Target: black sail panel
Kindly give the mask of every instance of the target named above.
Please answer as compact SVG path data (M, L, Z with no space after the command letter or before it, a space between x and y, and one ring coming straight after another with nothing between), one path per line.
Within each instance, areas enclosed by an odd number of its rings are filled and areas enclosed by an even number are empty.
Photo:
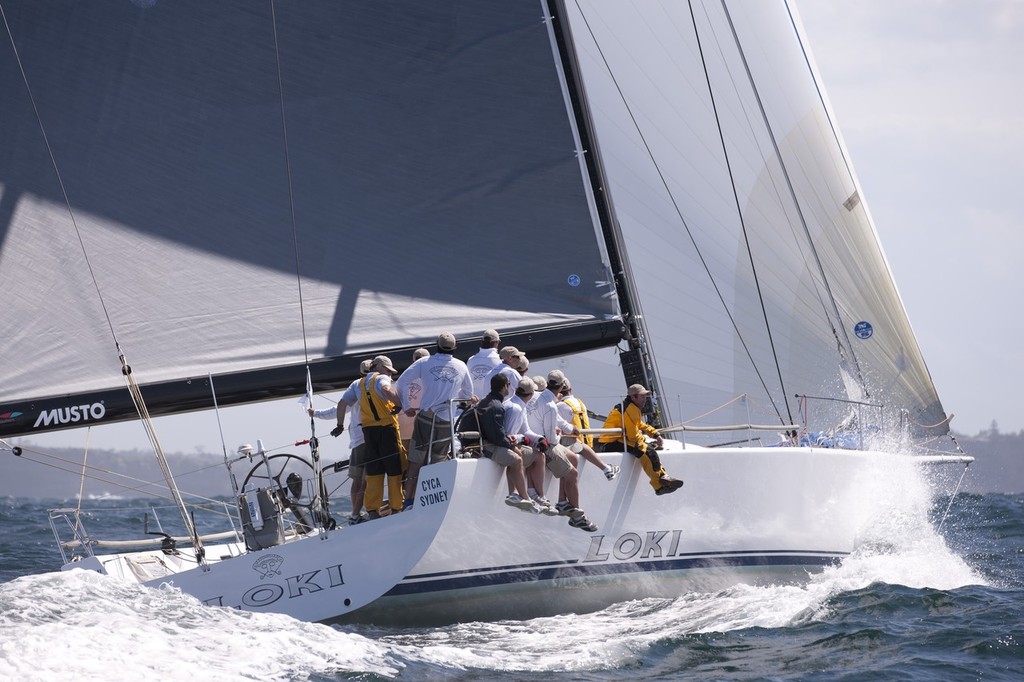
M320 389L351 379L360 357L427 344L444 328L466 339L491 326L535 341L534 357L614 344L621 334L603 253L547 26L538 2L215 2L5 3L13 40L0 37L0 80L6 99L0 111L0 278L5 296L3 381L0 385L0 436L71 425L72 408L108 420L124 413L125 397L115 343L124 351L154 415L203 408L209 372L240 402L304 392L307 361Z

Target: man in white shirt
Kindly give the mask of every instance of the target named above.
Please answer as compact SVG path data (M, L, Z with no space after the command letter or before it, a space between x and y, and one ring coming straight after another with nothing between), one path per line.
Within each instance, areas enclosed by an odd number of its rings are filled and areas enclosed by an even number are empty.
M351 481L350 495L352 504L352 513L348 520L348 526L364 522L368 518L362 513L365 489L364 438L361 426L361 417L359 405L348 406L350 428L349 433L349 444L351 451L348 469L348 474ZM342 432L346 410L342 410L341 419L338 418L338 406L333 406L320 410L307 409L310 416L327 420L334 420L339 428L330 432L336 436ZM371 369L372 360L367 358L360 363L360 375L364 378ZM349 391L358 385L359 379L350 384Z
M525 474L528 482L528 494L537 506L540 512L546 515L559 515L558 511L544 496L544 485L546 457L541 448L547 449L546 441L542 443L543 436L530 428L526 410L526 403L532 399L535 392L534 382L528 377L522 377L513 395L505 404L505 428L507 433L516 434L522 439L520 449L523 458Z
M418 379L423 383L419 409L406 409L407 416L416 416L408 457L409 465L406 479L404 509L412 508L420 468L425 464L439 462L448 458L451 450L451 424L455 417L450 406L451 400L470 400L473 396L473 383L466 364L452 355L457 347L454 335L449 332L442 332L437 339L437 351L434 355L418 360L402 373L397 382L398 395L406 395L411 382Z
M521 363L525 358L524 354L516 348L512 346L505 346L499 352L500 364L496 365L489 373L486 379L489 385L491 378L496 374L500 373L505 374L509 381L510 387L518 386L521 375L518 369ZM511 391L505 403L511 398L515 391Z
M553 370L547 376L547 388L536 397L534 404L527 406L527 415L531 428L542 435L548 443L546 456L547 467L559 481L559 501L555 508L562 514L570 517L569 525L590 532L596 531L598 527L588 519L579 504L578 476L577 472L578 456L567 448L559 444L560 433L578 434L578 430L558 415L556 394L562 387L565 377L561 371Z
M416 380L408 383L407 392L401 395L403 410L397 415L400 429L400 437L406 456L410 447L410 442L415 418L406 414L408 409L418 409L420 405L420 397L422 390L422 381ZM413 364L418 360L429 356L429 351L425 348L417 348L412 355ZM406 471L408 467L407 455L402 466Z
M498 353L500 338L498 332L492 329L488 329L483 334L480 350L466 361L474 386L474 395L482 399L490 390L489 378L491 370L502 363Z

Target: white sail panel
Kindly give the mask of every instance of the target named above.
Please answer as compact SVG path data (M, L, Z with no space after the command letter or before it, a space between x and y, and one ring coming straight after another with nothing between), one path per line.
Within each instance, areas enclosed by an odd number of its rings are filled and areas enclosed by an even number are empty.
M599 146L660 380L668 421L693 418L746 393L751 397L720 413L722 423L770 417L784 423L798 419L796 393L885 404L890 419L906 408L917 423L939 423L944 416L830 112L814 80L797 29L785 3L693 2L693 17L688 3L624 3L597 1L568 6ZM848 391L841 367L846 367L863 392ZM828 418L841 418L848 405L833 404Z

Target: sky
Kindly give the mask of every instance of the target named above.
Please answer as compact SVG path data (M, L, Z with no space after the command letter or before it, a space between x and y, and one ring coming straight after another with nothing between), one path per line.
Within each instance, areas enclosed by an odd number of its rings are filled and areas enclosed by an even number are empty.
M856 2L802 0L798 10L884 248L924 356L954 430L972 436L995 422L1003 433L1024 430L1024 403L1019 394L1024 381L1024 327L1017 298L1024 292L1024 272L1018 263L1024 255L1024 212L1019 185L1024 178L1024 88L1024 2L1015 0L861 0Z
M1024 87L1024 2L1017 0L861 0L854 2L803 0L797 8L892 270L927 363L954 430L972 436L996 422L1003 433L1024 430L1024 413L1018 391L1024 383L1024 324L1016 297L1024 293L1024 271L1017 264L1024 256L1024 216L1018 184L1024 179ZM269 450L309 436L309 420L293 398L273 403L223 409L220 413L227 451L262 438ZM158 438L167 452L220 452L221 438L216 414L206 413L156 419ZM149 449L141 424L118 424L88 433L82 429L34 438L33 443L116 449ZM326 457L344 451L345 442L326 437ZM319 421L318 436L329 432L330 422ZM318 408L331 404L318 398Z

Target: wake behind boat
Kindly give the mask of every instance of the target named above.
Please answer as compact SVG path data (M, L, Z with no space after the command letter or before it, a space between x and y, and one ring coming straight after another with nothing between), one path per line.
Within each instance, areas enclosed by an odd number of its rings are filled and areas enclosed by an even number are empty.
M933 451L949 426L896 289L794 10L788 3L566 3L557 0L431 5L405 0L380 4L193 2L0 3L6 29L0 83L9 96L0 115L0 267L7 311L0 322L7 362L0 392L0 438L138 418L146 425L188 539L161 538L161 548L108 554L74 509L51 515L68 564L151 585L172 584L210 604L287 613L302 619L431 622L588 610L633 597L672 596L736 583L798 580L858 548L866 520L890 508L893 486L908 485L937 464L968 464L970 456ZM505 341L568 372L579 394L613 403L631 383L652 388L648 421L687 440L666 441L662 461L687 484L673 496L655 496L631 454L606 453L623 471L611 483L585 463L580 468L581 503L596 531L507 507L502 470L490 460L459 457L423 468L411 510L354 527L335 526L313 427L309 461L295 480L259 446L241 484L232 471L231 534L204 541L164 459L151 417L342 389L359 376L359 363L384 353L400 361L435 337L440 326L454 331L464 358L484 329L498 327ZM787 441L773 448L740 428L762 418Z

